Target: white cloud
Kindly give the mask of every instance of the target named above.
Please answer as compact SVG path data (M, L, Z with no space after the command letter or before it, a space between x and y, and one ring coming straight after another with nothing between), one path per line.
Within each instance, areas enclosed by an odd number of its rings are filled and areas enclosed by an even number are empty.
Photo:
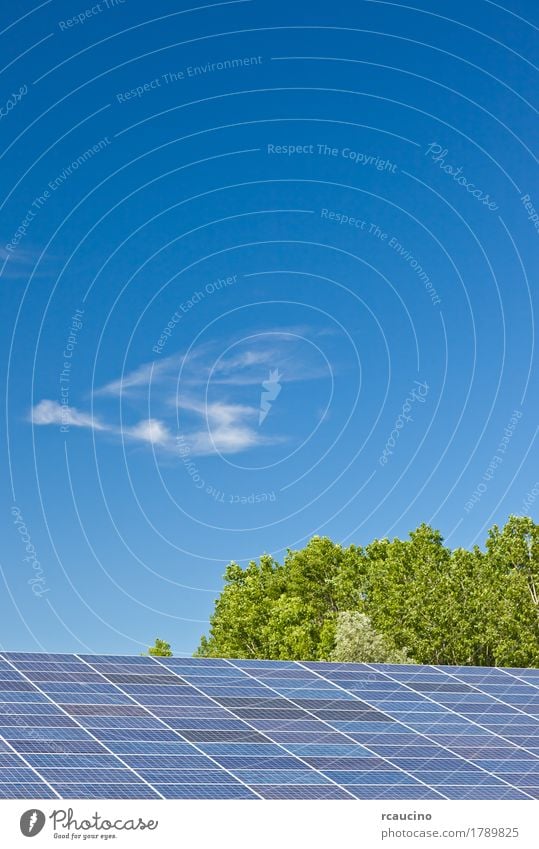
M97 396L101 395L118 396L130 394L130 391L149 387L153 381L161 377L162 374L168 370L171 365L171 357L161 361L147 363L98 389L93 392ZM173 358L176 362L178 358Z
M182 398L179 407L180 417L183 411L193 412L205 419L206 429L198 429L184 434L185 440L189 443L192 453L200 455L218 452L225 454L234 454L268 442L257 430L250 426L249 421L255 421L258 413L256 408L246 405L218 402L205 405L192 399Z
M88 414L71 407L63 406L52 400L44 399L35 406L31 412L31 419L34 425L50 425L73 426L112 434L136 441L150 443L169 450L173 450L173 439L165 423L153 418L140 421L135 425L120 428L102 421Z
M62 405L54 401L44 399L38 403L31 412L31 419L34 424L39 425L44 425L55 424L89 428L96 430L108 430L109 428L103 424L96 418L86 413L82 413L75 408Z
M65 408L55 401L43 400L32 410L32 422L37 425L65 424L98 431L172 453L176 452L175 432L179 429L193 455L234 454L261 446L282 443L286 437L268 433L261 434L258 424L260 391L270 369L286 373L286 383L306 381L326 376L326 367L313 359L309 349L301 348L301 339L312 339L316 330L300 326L255 332L240 346L233 340L214 340L191 349L188 353L180 352L141 365L93 391L93 401L108 408L107 399L128 400L132 411L146 411L151 399L152 415L131 423L126 413L121 416L126 422L121 425L103 416L97 417L74 408Z
M172 450L174 445L172 436L164 423L156 419L149 419L141 421L134 426L123 429L122 435L133 439L151 443L151 444Z

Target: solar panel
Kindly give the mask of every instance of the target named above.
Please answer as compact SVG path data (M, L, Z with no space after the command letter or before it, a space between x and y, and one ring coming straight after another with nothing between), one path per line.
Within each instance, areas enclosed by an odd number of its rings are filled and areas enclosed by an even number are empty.
M468 667L318 663L311 662L12 653L0 653L0 798L251 799L539 799L539 670Z

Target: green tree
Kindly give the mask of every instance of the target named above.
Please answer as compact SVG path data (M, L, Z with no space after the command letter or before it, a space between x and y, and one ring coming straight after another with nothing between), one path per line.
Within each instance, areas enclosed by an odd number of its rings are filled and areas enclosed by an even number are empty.
M494 634L494 655L496 666L539 666L539 527L528 517L511 516L503 529L493 526L489 533L487 543L487 555L491 569L491 580L497 591L497 604L495 610L496 622L490 626Z
M210 620L210 636L202 639L196 655L210 656L282 659L327 659L333 649L337 613L360 605L365 563L360 549L352 546L346 549L326 538L314 537L303 550L295 551L289 550L282 565L268 555L261 556L259 563L253 561L244 569L234 563L228 566L225 575L225 588L216 603L214 613Z
M329 659L336 662L383 663L405 664L415 662L407 653L405 649L397 649L387 636L376 631L367 615L363 613L349 612L338 613L334 648Z
M243 658L272 657L268 636L271 610L281 591L282 579L281 575L282 567L268 555L263 555L258 563L252 560L244 570L237 563L231 563L224 572L225 588L216 602L214 613L210 619L210 638L203 637L195 655L210 657L239 657Z
M170 644L158 638L156 638L154 645L149 648L147 654L151 656L171 657L173 654Z
M422 525L411 533L409 540L377 540L365 549L368 560L368 582L364 607L376 630L385 634L399 648L405 648L421 663L445 663L448 646L447 621L451 614L447 607L448 595L450 552L444 545L440 533L426 525Z
M539 527L528 517L511 516L501 530L495 525L489 533L485 550L446 547L440 532L424 524L411 532L408 539L376 539L364 549L355 546L343 547L326 538L314 537L302 550L288 551L282 564L266 554L243 569L233 562L226 570L224 590L216 602L209 637L203 637L196 654L203 656L322 660L338 657L395 657L394 652L417 663L524 666L539 666Z
M490 665L495 662L495 647L499 625L499 580L494 576L490 558L476 547L471 552L461 548L453 551L445 547L440 533L424 524L410 534L410 540L377 541L367 547L369 584L364 607L377 630L385 634L398 648L406 647L418 663Z

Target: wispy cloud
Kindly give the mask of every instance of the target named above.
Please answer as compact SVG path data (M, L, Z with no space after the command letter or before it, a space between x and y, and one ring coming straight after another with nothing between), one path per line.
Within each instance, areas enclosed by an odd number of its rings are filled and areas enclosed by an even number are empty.
M286 374L286 383L313 380L328 373L320 369L320 363L300 349L301 341L312 336L307 327L265 330L242 339L206 343L191 350L143 364L93 391L93 401L100 411L98 416L70 407L66 408L52 400L43 400L31 411L34 425L69 425L106 433L168 452L177 452L176 435L180 434L193 455L232 454L282 442L287 438L285 434L276 434L271 427L262 434L259 427L261 389L269 373ZM128 401L131 412L139 409L138 420L132 423L127 412L122 412L122 424L111 423L110 400L115 398ZM140 417L141 410L147 411L147 417Z
M248 405L229 403L222 401L205 404L192 398L183 396L178 406L180 421L192 414L204 420L205 428L189 429L189 422L183 437L190 446L192 453L200 455L215 453L233 454L262 445L277 441L277 438L270 440L261 436L254 426L258 413L257 408Z
M172 450L174 443L172 435L169 431L165 423L156 419L150 418L142 421L130 427L124 427L121 432L123 436L151 444L168 450Z
M146 442L171 450L174 444L172 436L163 422L155 419L148 419L140 421L134 425L122 428L106 423L90 414L82 412L73 407L64 406L55 401L44 399L31 410L31 420L34 425L54 425L78 427L112 434L137 441Z
M45 399L38 403L31 411L31 419L34 424L39 425L48 425L53 424L89 428L96 430L106 430L109 428L96 418L89 414L83 413L72 407L64 406L55 401Z
M115 397L126 396L136 396L142 390L146 391L154 384L160 383L176 371L181 363L181 358L178 355L144 364L99 388L94 391L94 396L111 396Z
M22 249L19 245L13 253L0 246L0 278L7 280L28 280L31 275L35 277L42 277L49 273L49 261L55 257L48 253L44 256L40 258L40 253L38 250ZM36 265L39 259L39 266Z

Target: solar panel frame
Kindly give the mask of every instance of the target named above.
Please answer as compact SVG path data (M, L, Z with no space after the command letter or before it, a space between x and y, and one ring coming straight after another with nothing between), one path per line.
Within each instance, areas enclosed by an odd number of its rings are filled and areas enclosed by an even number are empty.
M73 655L1 652L0 657L0 798L106 798L327 799L539 799L539 670L468 667L328 663L175 657Z

